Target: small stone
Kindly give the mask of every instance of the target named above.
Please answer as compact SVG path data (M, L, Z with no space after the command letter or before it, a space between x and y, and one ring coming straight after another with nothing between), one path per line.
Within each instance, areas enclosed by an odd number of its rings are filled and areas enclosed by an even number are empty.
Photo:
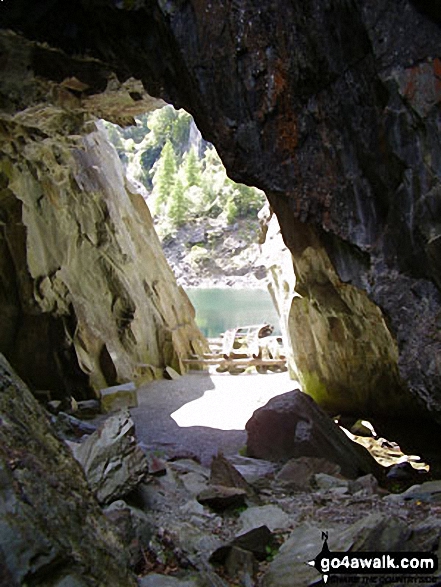
M200 464L198 461L193 458L180 458L176 460L169 461L168 466L174 470L179 473L183 472L184 473L193 472L203 476L208 479L210 473L208 469Z
M93 434L97 428L95 425L85 422L64 412L59 412L57 416L52 416L51 420L55 428L58 435L62 438L74 438L78 439L84 437L82 436Z
M207 488L207 480L205 476L195 472L191 472L181 474L180 479L184 485L188 492L194 495L202 494Z
M212 532L208 532L201 526L201 518L197 517L196 524L189 521L184 521L177 517L173 519L169 519L167 523L166 536L170 539L169 544L178 549L188 554L192 555L196 553L200 556L202 555L206 560L210 554L214 550L220 547L221 543L219 538Z
M225 567L228 575L233 578L240 581L244 585L252 585L252 578L257 570L257 562L252 552L243 549L236 546L232 546L225 560Z
M219 548L211 555L210 560L211 563L224 564L232 548L236 547L253 553L257 560L262 561L266 559L268 554L268 550L274 543L274 538L272 532L265 525L253 529L245 533L235 537L232 542Z
M386 473L386 477L391 480L404 481L412 480L415 477L416 471L409 462L403 462L391 466Z
M206 516L206 511L200 503L193 499L189 501L178 509L183 513L191 515L200 516ZM210 514L210 516L214 516L216 514Z
M351 427L350 432L356 436L371 437L377 436L376 435L375 431L372 425L368 421L360 419L361 420L357 420Z
M78 403L76 399L74 397L70 396L66 401L67 402L67 406L66 411L68 411L70 413L74 413L78 411Z
M289 527L291 520L290 516L279 507L275 505L271 504L257 507L251 507L240 514L239 520L242 526L242 531L245 532L263 526L267 526L272 531Z
M211 467L210 482L213 485L218 485L226 487L234 487L243 489L247 492L248 496L254 496L254 491L237 469L220 453L212 459Z
M197 579L179 579L175 577L168 576L154 573L149 573L148 575L140 579L138 583L139 587L199 587L200 583Z
M221 512L229 508L235 508L245 505L245 499L247 495L246 491L239 488L235 488L219 486L211 486L201 492L197 497L198 502L211 508L215 511Z
M80 443L69 441L71 440L64 440L64 443L68 446L72 453L74 453L76 449L80 446Z
M436 502L441 501L441 480L435 480L412 486L402 493L400 494L392 494L385 497L384 499L391 501L407 501Z
M432 481L428 481L421 484L421 489L426 492L430 492L432 494L441 494L441 480L434 480Z
M48 401L47 408L50 412L54 414L58 414L61 410L62 406L62 402L59 400L53 400L49 402Z
M154 455L147 453L146 457L148 464L148 470L149 474L156 476L163 476L167 474L166 461Z
M82 579L73 575L69 574L61 579L55 583L53 587L87 587L87 583Z
M196 245L205 242L207 238L207 233L205 228L203 227L198 227L191 233L188 239L188 243L192 245Z
M263 460L254 458L244 457L239 455L228 456L228 460L249 484L254 485L260 485L267 480L273 478L278 468L276 464Z
M164 376L166 379L173 380L177 380L181 378L181 376L176 370L169 366L166 366L164 370Z
M148 546L154 532L154 528L148 516L140 509L130 506L122 500L117 500L104 509L105 516L111 521L115 528L130 557L130 561L132 568L136 567L143 559L143 552Z
M114 386L100 390L101 406L103 412L107 413L126 408L137 407L138 403L136 387L133 381L125 384Z
M338 486L336 487L332 487L328 489L327 490L330 494L338 496L343 495L348 495L349 493L349 487L347 486Z
M134 424L127 410L108 418L101 427L74 450L74 456L84 469L89 485L94 492L99 502L103 504L109 503L126 495L137 486L146 474L148 469L148 464L144 454L136 443Z
M334 475L340 473L340 467L336 464L329 461L327 459L314 457L300 457L298 458L290 459L277 474L276 478L280 485L286 488L303 491L311 489L311 484L315 474L322 473L330 475Z
M97 415L101 412L100 402L97 400L91 399L93 400L86 400L77 402L77 417L86 419L95 417Z
M372 495L377 493L379 485L377 479L373 475L369 474L358 478L357 480L349 482L349 489L352 494L359 493L366 495Z
M345 479L322 473L314 474L313 482L318 489L324 491L334 491L337 489L345 489L345 493L349 491L349 481ZM342 491L337 491L337 493L342 493Z

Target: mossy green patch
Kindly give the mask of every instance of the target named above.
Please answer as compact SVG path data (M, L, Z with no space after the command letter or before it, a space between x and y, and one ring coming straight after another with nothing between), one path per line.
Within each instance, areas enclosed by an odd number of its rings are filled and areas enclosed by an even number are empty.
M248 456L247 453L247 447L246 445L242 447L241 447L238 452L239 455L246 457Z
M310 372L307 371L299 373L300 381L303 391L312 397L319 405L328 403L329 399L329 392L327 388L315 372Z

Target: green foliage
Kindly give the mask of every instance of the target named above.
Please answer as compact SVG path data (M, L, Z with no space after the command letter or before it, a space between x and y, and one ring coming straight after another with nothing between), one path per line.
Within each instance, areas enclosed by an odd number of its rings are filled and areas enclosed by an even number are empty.
M225 208L226 214L226 219L229 224L232 224L236 219L238 215L238 208L236 204L234 199L231 197L227 199L227 200Z
M190 218L206 217L208 214L209 202L207 196L205 192L201 187L196 186L192 186L186 189L186 194L189 204L188 214Z
M238 215L242 217L254 214L257 214L264 204L265 202L265 196L263 192L253 187L242 184L236 184L236 187L239 193L236 199Z
M190 264L196 267L203 265L206 265L209 259L210 255L209 251L204 246L198 245L194 245L191 249L188 257Z
M177 177L174 183L168 208L168 216L171 222L172 226L178 228L186 222L188 204L185 195L184 185L179 177Z
M244 504L242 505L231 508L231 512L234 516L239 517L240 515L241 514L248 509L248 506Z
M186 188L194 186L200 187L201 183L201 163L197 157L195 149L192 147L185 156L184 161L182 166L185 179L185 184Z
M221 216L229 224L233 223L239 218L254 217L265 202L265 195L258 189L233 182L227 175L223 164L214 147L201 138L197 139L197 148L190 141L193 118L183 110L176 110L169 105L136 118L136 126L122 129L109 123L104 123L109 136L126 168L127 174L141 182L151 194L150 205L158 223L159 233L170 234L170 230L180 226L191 219L208 216L214 218Z
M164 142L171 138L173 123L176 120L177 112L173 107L168 106L157 110L156 110L151 113L148 119L148 126L155 136L157 143Z
M153 189L152 174L151 172L156 162L159 158L161 154L161 150L157 145L152 146L148 145L146 149L139 152L138 159L140 172L139 177L134 176L145 185L146 189L150 191Z
M151 113L147 119L147 123L156 143L162 146L168 141L170 141L179 157L179 162L181 162L182 155L186 151L189 137L192 118L188 113L183 110L175 110L172 106L168 105Z
M167 141L164 146L153 177L153 183L155 195L155 213L157 214L161 213L163 208L166 204L168 198L171 194L175 183L177 169L176 162L176 157L173 146L170 141Z
M265 547L266 555L266 559L269 563L270 562L274 559L278 552L280 547L277 543L272 545L268 545Z
M104 125L107 131L110 140L118 151L124 149L123 141L121 135L122 128L104 121Z
M245 445L241 447L238 452L239 455L246 457L248 456L247 450L247 446Z

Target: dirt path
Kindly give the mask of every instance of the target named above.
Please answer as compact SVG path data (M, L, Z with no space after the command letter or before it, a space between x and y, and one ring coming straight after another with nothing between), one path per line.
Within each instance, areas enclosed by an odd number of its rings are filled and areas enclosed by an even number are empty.
M163 380L154 382L138 389L139 406L131 410L135 425L138 440L150 449L169 458L174 456L195 455L206 465L210 464L212 456L221 450L226 454L237 454L246 444L245 425L255 409L267 403L271 397L299 388L297 382L290 379L287 373L261 375L257 374L236 375L193 372L173 381Z

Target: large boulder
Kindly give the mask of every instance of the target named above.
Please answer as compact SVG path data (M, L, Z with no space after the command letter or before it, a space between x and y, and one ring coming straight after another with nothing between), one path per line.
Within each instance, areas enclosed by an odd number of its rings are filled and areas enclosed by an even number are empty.
M13 372L6 360L0 356L0 584L9 587L28 585L47 587L66 585L93 587L97 585L111 585L115 587L134 587L137 583L128 571L128 560L123 548L100 509L96 500L88 487L82 471L66 446L56 438L46 415L23 383Z
M340 466L341 472L345 477L354 478L370 472L380 477L383 468L373 459L365 448L351 441L345 434L315 402L312 398L298 390L274 397L264 406L256 410L246 425L247 435L247 452L249 456L267 460L284 462L297 457L322 457Z

